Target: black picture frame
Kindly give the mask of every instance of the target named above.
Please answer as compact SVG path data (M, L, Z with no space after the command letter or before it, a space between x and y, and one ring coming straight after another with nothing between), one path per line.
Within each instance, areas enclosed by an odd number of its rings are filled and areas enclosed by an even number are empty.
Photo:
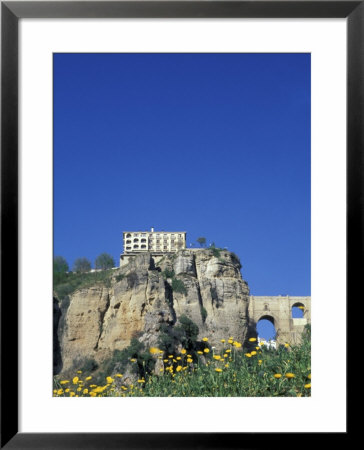
M107 433L18 433L18 393L14 391L15 379L18 372L18 302L17 287L19 282L17 269L18 264L18 146L18 21L22 18L248 18L346 18L347 22L347 234L347 292L346 305L356 302L363 270L363 209L364 187L363 179L364 113L364 1L256 1L135 1L1 1L1 210L1 448L14 449L89 449L194 448L259 448L265 442L275 446L282 438L280 434L230 433ZM349 435L349 409L347 409L347 433L335 433L335 441L340 445ZM309 444L311 438L310 433L302 433L298 444ZM319 437L316 432L315 446ZM12 388L8 388L10 379Z

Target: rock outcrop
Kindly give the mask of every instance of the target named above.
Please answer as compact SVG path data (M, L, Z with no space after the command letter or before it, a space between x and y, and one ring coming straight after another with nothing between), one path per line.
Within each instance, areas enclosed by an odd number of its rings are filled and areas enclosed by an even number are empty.
M219 347L221 339L232 336L241 342L244 340L247 330L249 291L247 283L242 279L240 271L240 262L234 254L224 250L210 249L180 250L177 254L167 254L157 261L149 252L129 258L128 264L114 271L110 286L97 285L75 291L70 297L70 304L66 314L64 332L60 337L62 353L63 370L70 368L76 361L88 358L92 358L99 362L109 357L115 349L122 349L128 346L132 337L138 335L140 340L151 346L156 345L161 324L174 325L183 313L199 326L200 337L208 337L211 345Z

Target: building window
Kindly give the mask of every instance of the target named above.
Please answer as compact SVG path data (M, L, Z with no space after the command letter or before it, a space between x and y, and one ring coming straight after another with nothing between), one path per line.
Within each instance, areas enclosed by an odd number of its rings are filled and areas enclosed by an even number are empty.
M139 247L136 243L133 247L134 249L138 249Z
M131 248L132 247L128 246L127 245L126 250L131 250Z
M131 234L129 232L126 236L127 238L131 237Z
M147 240L143 238L142 237L141 242L145 243L146 241Z
M146 245L141 245L141 248L144 249L146 248Z
M127 240L126 241L127 244L131 244L131 240L129 239Z
M135 237L134 242L139 242L139 240L140 239L136 238Z

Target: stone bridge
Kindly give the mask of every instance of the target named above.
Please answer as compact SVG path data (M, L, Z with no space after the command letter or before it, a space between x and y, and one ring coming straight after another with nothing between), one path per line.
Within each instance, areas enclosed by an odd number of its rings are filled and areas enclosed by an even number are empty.
M276 332L276 338L277 344L283 344L285 343L296 344L300 342L302 333L306 324L311 323L311 297L281 296L250 296L249 307L249 336L257 336L256 326L259 320L264 319L268 320L274 325ZM292 318L292 307L303 307L303 318Z

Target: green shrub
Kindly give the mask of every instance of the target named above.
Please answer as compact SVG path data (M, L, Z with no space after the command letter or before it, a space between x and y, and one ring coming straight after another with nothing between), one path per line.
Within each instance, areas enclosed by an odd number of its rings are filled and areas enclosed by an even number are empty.
M160 329L160 334L159 338L158 345L160 349L165 351L165 353L170 354L176 351L177 347L182 346L186 349L191 351L197 348L197 337L199 333L199 329L197 325L190 319L186 315L181 315L179 319L178 324L174 326L169 326L163 323Z
M206 311L205 307L201 306L200 309L202 320L203 323L205 323L207 316L207 309Z
M94 359L90 358L86 358L82 364L80 370L82 370L83 373L88 374L92 373L93 372L99 367L97 363Z
M136 338L132 338L129 346L122 350L114 350L112 358L104 362L95 380L98 383L103 383L106 377L111 375L117 371L120 372L124 372L131 359L137 360L130 367L141 377L147 378L153 370L155 365L155 360L149 352L149 349L145 351L145 345Z
M170 278L172 278L172 280L175 276L174 270L172 269L165 269L162 273L162 274L165 279Z
M181 293L182 294L187 295L187 290L182 280L175 278L173 278L172 281L172 290L175 292Z
M220 258L221 254L221 249L214 247L210 247L211 250L214 257Z

